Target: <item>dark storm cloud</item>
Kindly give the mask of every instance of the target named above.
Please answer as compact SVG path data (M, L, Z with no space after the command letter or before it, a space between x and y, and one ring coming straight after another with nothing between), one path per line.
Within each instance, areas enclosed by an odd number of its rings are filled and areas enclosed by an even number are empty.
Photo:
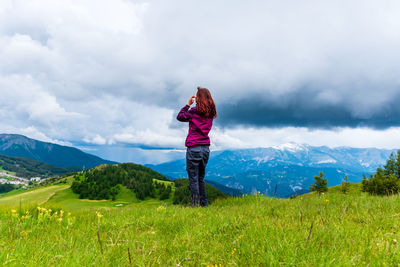
M242 1L205 1L89 0L67 0L63 1L43 0L1 0L0 8L0 126L3 131L20 133L43 139L64 140L73 143L83 142L97 145L132 144L143 148L182 147L187 133L186 125L178 123L175 118L178 111L196 91L196 86L205 86L211 90L218 106L219 116L214 140L219 147L232 146L247 146L250 139L253 146L265 145L265 127L300 126L327 129L338 126L384 128L398 125L400 76L400 28L400 1L348 0L326 1L311 0L297 1L290 0L270 1L266 0ZM251 139L248 130L238 133L237 125L257 126ZM282 134L276 130L277 141ZM313 140L315 136L298 140Z
M302 88L297 91L277 97L268 94L256 95L251 95L234 103L224 103L219 106L219 118L216 122L219 126L228 127L239 125L258 127L282 127L289 126L328 129L336 127L368 127L378 129L383 129L395 126L400 126L400 93L393 94L389 99L378 107L364 107L361 111L356 109L361 109L360 105L347 99L348 102L331 103L317 99L318 90L314 90L307 88ZM364 94L368 95L369 93L366 89Z

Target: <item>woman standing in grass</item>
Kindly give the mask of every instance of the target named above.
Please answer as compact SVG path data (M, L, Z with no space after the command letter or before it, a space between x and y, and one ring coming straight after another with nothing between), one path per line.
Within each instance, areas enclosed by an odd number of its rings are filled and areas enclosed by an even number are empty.
M213 119L217 117L216 106L209 90L205 88L198 87L196 96L191 96L187 104L180 111L177 117L178 120L182 122L189 122L189 128L188 135L185 142L185 146L187 147L186 158L187 165L186 166L189 178L190 202L191 206L208 206L208 203L206 193L206 188L204 180L205 174L205 169L208 162L210 150L209 151L210 139L208 135L212 127ZM190 106L194 103L194 99L197 105L189 110Z

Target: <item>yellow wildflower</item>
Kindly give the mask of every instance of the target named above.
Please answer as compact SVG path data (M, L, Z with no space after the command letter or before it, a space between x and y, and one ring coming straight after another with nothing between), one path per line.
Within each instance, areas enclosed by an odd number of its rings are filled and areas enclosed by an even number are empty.
M19 234L23 237L26 237L31 231L23 231Z
M166 209L165 206L162 205L158 207L157 210L158 211L164 211Z
M14 209L12 209L11 211L12 213L13 218L14 217L18 217L17 211Z
M101 217L103 217L103 216L100 212L96 211L96 213L98 220L98 224L100 224Z

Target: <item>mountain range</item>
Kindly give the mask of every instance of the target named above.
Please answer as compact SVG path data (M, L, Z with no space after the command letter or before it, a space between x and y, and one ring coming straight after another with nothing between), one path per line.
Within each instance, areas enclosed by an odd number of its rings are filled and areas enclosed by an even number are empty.
M116 162L105 160L101 158L84 152L76 148L35 140L22 135L12 134L0 134L0 153L9 156L26 158L31 159L49 164L60 167L69 167L92 168L101 164L115 164Z
M334 186L340 184L343 178L347 175L350 182L361 182L363 174L368 175L375 172L377 167L383 165L394 150L371 148L358 148L344 147L330 148L326 146L316 147L304 144L289 143L279 146L264 148L225 150L212 152L207 167L206 179L228 187L240 190L244 193L253 193L258 192L268 195L273 195L276 188L276 196L287 197L308 192L308 188L314 181L314 176L322 171L328 179L328 186ZM177 178L188 177L185 168L186 161L183 159L156 165L146 165L172 179Z
M211 152L210 158L207 168L206 180L224 192L233 195L258 192L268 195L275 195L279 197L287 197L308 192L308 188L314 181L313 177L322 171L328 179L328 186L339 185L346 174L351 182L361 182L363 174L368 175L375 172L377 168L383 165L394 150L371 148L361 148L343 147L331 148L324 146L316 147L303 144L288 143L280 146L266 148L244 149L224 150ZM103 164L115 164L117 163L84 152L76 148L38 141L21 135L11 134L0 134L0 153L8 156L28 158L63 168L67 167L90 168ZM171 179L186 178L187 174L185 169L186 161L182 159L156 165L145 165ZM36 164L29 162L29 167Z

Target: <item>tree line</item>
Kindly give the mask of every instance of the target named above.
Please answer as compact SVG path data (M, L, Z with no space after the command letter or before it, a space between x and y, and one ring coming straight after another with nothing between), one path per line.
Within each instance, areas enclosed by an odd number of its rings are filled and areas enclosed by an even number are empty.
M398 194L400 191L400 150L396 153L392 153L384 166L377 169L376 173L369 176L368 178L364 175L362 182L362 190L371 194L372 195L387 195Z
M391 195L400 193L400 150L398 150L397 153L392 152L386 163L383 167L378 167L376 173L371 175L367 178L366 175L363 175L362 184L361 190L370 194L371 195ZM323 178L325 177L322 171L319 176L314 176L314 183L309 189L320 194L328 190L327 185L327 178ZM347 175L342 182L340 190L345 194L349 189L349 183Z

